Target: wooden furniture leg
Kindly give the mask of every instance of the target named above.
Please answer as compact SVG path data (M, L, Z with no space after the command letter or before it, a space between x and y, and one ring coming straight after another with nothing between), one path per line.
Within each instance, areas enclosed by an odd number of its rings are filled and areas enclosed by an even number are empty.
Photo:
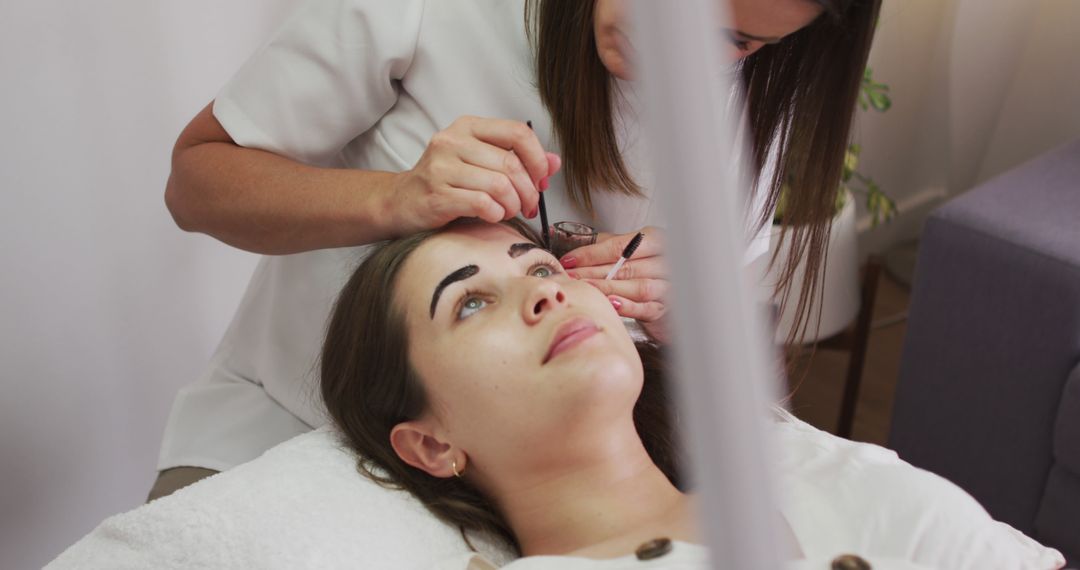
M836 435L850 439L852 432L855 412L865 359L873 311L882 264L881 257L871 256L866 263L861 288L861 304L856 320L843 396Z

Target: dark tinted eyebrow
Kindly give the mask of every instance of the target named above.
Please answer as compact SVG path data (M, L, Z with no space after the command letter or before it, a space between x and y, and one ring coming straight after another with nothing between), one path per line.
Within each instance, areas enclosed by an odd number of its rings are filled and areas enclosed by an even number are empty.
M432 320L442 292L445 288L454 283L460 281L467 279L475 275L480 271L477 265L467 265L451 273L442 279L435 289L433 295L430 306L430 313Z
M510 246L507 253L511 258L516 258L529 251L541 247L532 243L517 243Z
M775 44L780 42L783 39L779 37L768 37L758 36L751 34L738 30L730 30L735 34L739 35L743 38L751 40L758 41L768 44Z

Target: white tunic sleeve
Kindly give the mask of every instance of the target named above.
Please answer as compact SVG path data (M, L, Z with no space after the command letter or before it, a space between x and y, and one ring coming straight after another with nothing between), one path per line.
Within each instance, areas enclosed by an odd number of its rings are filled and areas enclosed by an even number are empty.
M395 103L400 82L412 63L424 10L424 0L309 0L238 72L216 97L213 114L238 145L274 152L308 164L328 166L338 164L341 149L350 141L373 126Z
M213 113L233 139L242 146L270 151L310 164L324 166L340 165L343 147L380 121L399 99L400 82L413 61L425 5L424 0L309 0L287 21L274 37L248 60L217 96ZM263 257L235 317L202 377L179 392L170 414L159 459L158 469L189 465L222 470L257 457L262 451L324 422L313 373L328 309L356 255L348 251L322 250L299 255Z

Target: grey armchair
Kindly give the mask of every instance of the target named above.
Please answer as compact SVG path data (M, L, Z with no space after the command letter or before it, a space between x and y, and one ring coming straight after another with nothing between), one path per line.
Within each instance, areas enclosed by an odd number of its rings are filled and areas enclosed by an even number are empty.
M994 517L1063 552L1072 566L1080 566L1080 140L1064 145L981 185L937 209L928 220L921 241L889 443L903 459L952 480L977 498Z

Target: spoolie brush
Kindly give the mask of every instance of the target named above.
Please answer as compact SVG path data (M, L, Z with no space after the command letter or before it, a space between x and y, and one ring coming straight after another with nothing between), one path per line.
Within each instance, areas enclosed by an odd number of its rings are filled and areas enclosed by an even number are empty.
M609 272L605 278L605 280L611 280L622 267L628 259L632 256L643 240L644 236L644 232L638 232L630 241L624 249L619 259Z

